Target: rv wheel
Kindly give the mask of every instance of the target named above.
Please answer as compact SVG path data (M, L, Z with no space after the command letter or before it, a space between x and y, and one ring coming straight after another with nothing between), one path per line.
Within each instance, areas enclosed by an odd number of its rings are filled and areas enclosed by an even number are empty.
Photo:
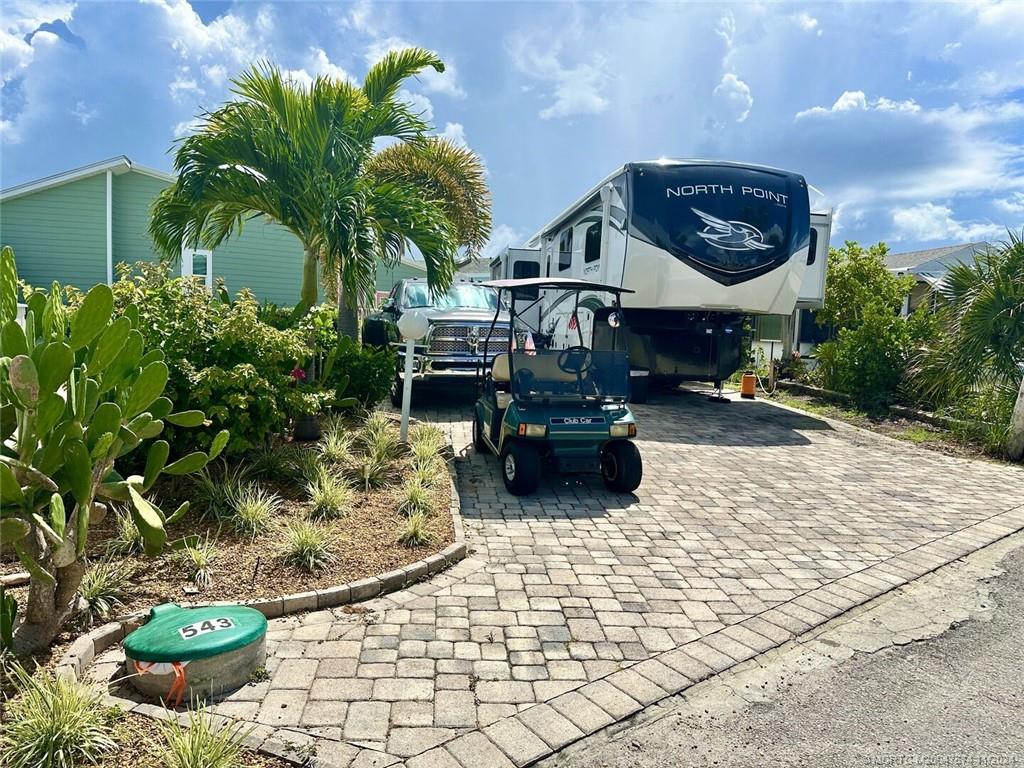
M533 446L523 443L512 441L508 441L501 452L500 461L503 479L506 489L514 495L526 495L534 492L539 484L541 473L541 466L540 457L537 451Z
M631 493L638 487L642 479L643 470L641 456L636 446L631 442L622 440L609 443L602 454L601 465L602 477L608 490L618 493Z

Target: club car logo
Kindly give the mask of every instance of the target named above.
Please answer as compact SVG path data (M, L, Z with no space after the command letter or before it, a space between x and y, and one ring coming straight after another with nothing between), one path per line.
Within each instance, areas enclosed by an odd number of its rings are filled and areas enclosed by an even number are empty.
M710 244L724 250L734 251L753 250L770 250L772 246L765 243L763 234L755 227L745 222L732 220L728 221L719 218L695 208L690 208L705 224L705 229L696 234Z
M554 417L549 420L552 425L583 425L604 424L606 419L602 416L596 416L592 417Z

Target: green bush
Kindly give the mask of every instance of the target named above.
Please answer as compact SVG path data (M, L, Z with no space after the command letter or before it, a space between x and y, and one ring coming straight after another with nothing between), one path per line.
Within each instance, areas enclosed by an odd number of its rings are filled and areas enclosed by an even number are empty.
M160 764L169 768L235 768L240 765L243 739L248 732L239 724L216 727L204 707L200 706L188 712L188 728L183 727L173 713L165 720L157 720L155 724L164 744L159 750Z
M347 387L337 396L353 397L364 408L374 407L388 397L395 375L397 360L396 352L391 347L358 346L351 338L343 337L338 344L337 352L331 384L337 386L343 376L348 376Z
M0 725L0 752L3 756L2 764L11 768L76 768L82 765L94 764L106 753L117 748L112 736L115 711L102 705L101 691L88 684L55 677L46 671L31 676L17 664L6 663L5 671L14 681L20 692L7 706L6 718Z
M305 520L297 520L288 525L283 532L283 541L280 548L280 553L286 562L310 572L315 572L335 561L334 543L327 529L321 524Z
M129 593L132 582L133 568L124 562L103 560L90 566L83 576L79 589L80 593L86 604L90 622L108 618L114 609L123 604Z
M893 312L891 308L880 303L872 302L862 308L862 321L855 328L841 328L836 339L821 344L817 350L821 380L826 388L850 394L863 405L876 406L891 400L902 380L906 366L910 339L906 320Z
M241 291L234 300L225 301L226 292L213 296L195 279L170 277L167 266L140 263L133 269L120 265L118 280L113 287L116 310L123 313L130 307L138 307L138 327L148 346L160 346L169 369L168 394L182 409L202 409L215 426L231 424L231 436L226 451L237 454L265 444L269 438L285 429L295 382L291 375L296 363L312 353L301 328L280 330L261 319L266 314L248 289ZM173 446L204 448L209 437L171 429L168 436Z

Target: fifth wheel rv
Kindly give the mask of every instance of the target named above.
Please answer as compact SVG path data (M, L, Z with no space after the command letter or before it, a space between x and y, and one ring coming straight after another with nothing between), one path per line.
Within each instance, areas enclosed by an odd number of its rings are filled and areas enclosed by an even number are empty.
M541 229L520 248L507 248L491 263L493 278L570 277L617 285L634 291L622 297L622 326L617 335L628 352L636 373L649 372L653 381L673 385L686 380L715 382L716 387L740 367L744 318L753 314L791 315L795 309L820 307L823 302L831 213L810 213L808 184L801 175L772 168L726 162L663 160L629 163L615 171ZM577 321L585 339L610 332L606 319L610 309L596 293L581 299L578 321L572 319L572 307L546 295L517 297L517 309L538 331L541 342L559 348L577 343Z

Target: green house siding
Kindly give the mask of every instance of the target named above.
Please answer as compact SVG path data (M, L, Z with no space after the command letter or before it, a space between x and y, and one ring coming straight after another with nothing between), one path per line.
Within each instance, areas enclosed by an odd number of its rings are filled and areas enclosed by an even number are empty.
M386 292L390 292L396 282L402 279L410 278L425 277L426 275L425 267L421 268L403 262L393 267L389 267L382 265L378 267L376 275L376 287L377 291Z
M132 264L142 261L155 261L158 257L149 234L150 208L155 198L170 183L145 174L130 172L112 176L112 222L113 260L115 264L120 263Z
M213 252L213 272L215 276L223 278L230 293L234 294L244 287L250 289L260 300L273 302L282 306L292 306L298 301L301 282L303 253L300 242L291 232L276 224L255 219L244 223L241 235L229 239Z
M11 246L15 251L20 277L32 285L46 288L54 280L85 290L97 283L106 281L106 178L103 173L0 203L0 243Z

